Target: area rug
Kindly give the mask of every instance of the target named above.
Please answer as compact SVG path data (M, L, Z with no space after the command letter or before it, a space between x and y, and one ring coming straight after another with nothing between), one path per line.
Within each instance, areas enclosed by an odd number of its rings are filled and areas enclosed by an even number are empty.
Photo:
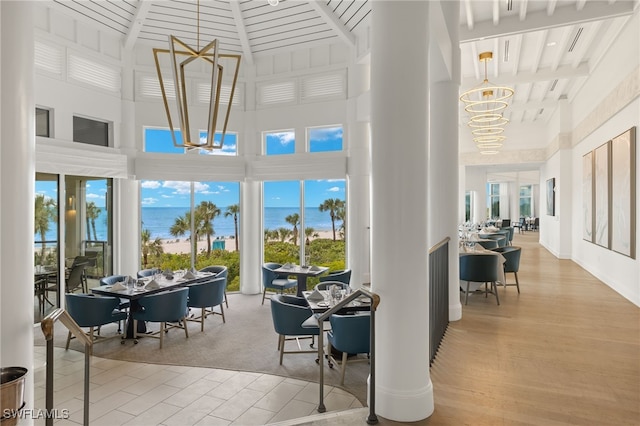
M319 367L316 361L317 355L313 353L305 354L285 354L283 364L279 365L279 352L277 348L278 335L274 332L269 299L261 306L262 295L245 295L231 292L228 296L229 308L225 310L226 323L223 324L221 316L209 316L205 321L204 332L200 332L200 324L196 322L188 322L189 338L185 337L183 330L177 329L170 330L165 337L163 349L159 349L159 340L147 337L141 337L136 345L132 340L125 340L123 345L120 339L114 339L95 344L93 354L98 357L128 361L174 365L182 365L264 373L319 383ZM354 395L362 404L366 406L366 381L369 374L369 362L348 363L344 386L340 385L340 367L329 368L325 360L324 377L325 385L335 386L345 390ZM67 329L61 324L57 323L54 331L54 346L64 347L66 343ZM114 324L103 328L102 335L107 336L115 334L118 327ZM83 345L79 342L72 339L70 349L83 351ZM45 341L41 333L35 333L35 345L44 345ZM309 349L310 340L300 340L303 350ZM294 350L294 346L286 346L290 350ZM295 345L295 342L288 342L287 345ZM158 327L154 323L149 327Z

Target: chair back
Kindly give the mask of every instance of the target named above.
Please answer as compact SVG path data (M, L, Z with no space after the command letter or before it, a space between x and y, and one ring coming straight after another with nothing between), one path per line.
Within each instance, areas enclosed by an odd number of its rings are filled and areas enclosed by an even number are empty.
M277 263L269 262L263 264L262 271L263 285L268 288L275 279L280 278L278 274L274 270L281 267L282 265Z
M493 233L495 234L484 235L483 237L486 239L491 239L496 241L497 243L498 247L502 247L506 246L507 239L508 237L503 234L499 233Z
M216 278L221 277L225 277L225 279L228 275L228 269L226 266L220 265L211 265L200 269L200 272L207 272L214 273Z
M502 254L505 259L504 268L504 272L518 272L521 254L521 247L513 247L500 247L493 250Z
M476 243L481 245L483 248L488 249L493 249L498 247L498 241L493 239L485 239L481 240L478 240Z
M68 293L72 293L81 288L83 283L83 276L84 268L88 265L85 263L80 263L74 266L73 266L66 281L66 286L65 291Z
M314 288L318 290L327 290L333 285L335 285L342 289L348 289L349 285L339 281L324 281L319 283L314 287Z
M188 285L188 300L187 304L189 307L200 308L214 307L220 305L224 302L224 291L226 287L226 277L217 277L204 282Z
M292 336L299 335L310 335L319 333L319 329L315 328L303 328L302 323L312 316L313 312L309 308L305 299L299 297L281 294L278 294L271 297L271 310L274 328L277 334Z
M511 219L502 219L501 229L502 228L510 227L511 225Z
M110 285L114 285L118 282L122 282L127 280L129 276L121 275L110 275L112 276L107 276L102 278L99 280L100 286Z
M370 315L363 314L353 315L344 315L332 314L330 319L332 338L331 344L337 350L351 354L366 353L370 353Z
M152 322L158 322L175 321L184 317L187 310L188 288L184 287L178 289L145 296L137 300L139 304L143 309L143 313L134 313L134 318L141 319Z
M498 270L499 256L488 254L467 254L459 256L460 280L475 282L494 282L498 280Z
M118 307L120 303L119 298L113 297L98 297L88 294L65 294L66 309L69 314L80 327L92 327L106 324L126 318L126 313L118 311L114 312Z
M151 276L163 272L158 268L148 268L150 269L145 269L137 271L137 278L142 278Z
M329 272L330 274L319 277L319 282L330 281L338 281L342 282L346 284L350 284L351 272L349 268L344 270Z
M508 231L508 239L509 243L511 243L513 239L514 235L514 227L510 226L505 228L504 229Z

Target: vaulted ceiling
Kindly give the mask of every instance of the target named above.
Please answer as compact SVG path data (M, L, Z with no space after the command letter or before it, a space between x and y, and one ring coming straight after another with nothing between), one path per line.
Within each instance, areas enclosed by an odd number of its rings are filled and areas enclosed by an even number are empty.
M640 0L462 0L460 6L460 37L462 78L461 91L482 83L485 70L477 56L482 52L493 51L493 60L488 64L487 77L493 83L514 87L515 95L505 115L513 123L546 123L553 114L561 98L572 100L593 68L600 62L618 34L638 8ZM241 54L247 63L252 63L257 56L273 54L305 46L341 42L354 47L357 35L364 33L371 24L372 0L333 0L313 1L291 0L53 0L52 7L121 37L123 45L129 48L138 43L164 47L169 33L192 45L218 37L225 51Z

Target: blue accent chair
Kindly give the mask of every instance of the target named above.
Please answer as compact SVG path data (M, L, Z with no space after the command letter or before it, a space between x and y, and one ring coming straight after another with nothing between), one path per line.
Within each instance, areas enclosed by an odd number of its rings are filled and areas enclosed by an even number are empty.
M201 327L201 331L204 331L204 321L208 315L221 315L224 323L226 322L224 314L224 309L223 304L225 299L224 292L226 285L226 277L217 277L210 280L199 283L188 285L188 299L187 306L190 308L201 308L201 316L193 318L188 318L189 321L195 321L200 322ZM215 312L213 307L220 306L220 312Z
M189 337L185 319L188 310L187 303L189 290L185 287L177 289L145 296L139 299L140 310L132 312L134 336L134 343L137 343L137 321L155 322L160 323L160 331L149 334L145 334L145 337L155 337L160 339L160 349L162 349L164 336L169 329L176 328L180 328L184 329L186 338Z
M344 283L348 285L350 284L351 273L351 269L344 269L346 270L331 271L326 275L319 277L319 282L330 281L339 281Z
M493 249L498 247L498 241L494 239L490 239L486 238L488 239L482 239L475 242L483 247L488 250Z
M368 361L370 350L370 315L368 314L342 315L334 314L330 316L331 330L327 332L328 342L329 365L332 369L334 363L338 363L332 354L332 347L343 354L339 362L341 366L341 379L340 384L344 386L344 381L347 362L360 361ZM367 358L356 358L349 361L348 356L356 354L367 354Z
M151 268L147 269L144 269L137 272L137 278L143 278L155 275L155 274L162 273L162 271L158 268Z
M99 282L100 286L110 285L114 285L118 282L122 282L127 280L129 276L121 275L110 275L112 276L107 276L100 279ZM130 302L128 299L120 298L120 304L118 309L123 310L127 310L130 306ZM120 321L118 324L118 332L122 332L121 331Z
M516 286L518 293L520 293L519 284L517 273L519 270L519 266L521 254L521 247L510 246L510 247L497 248L492 251L500 252L505 259L504 267L505 277L506 282L506 272L514 273L515 277L515 283L503 283L504 286Z
M459 256L460 280L467 281L466 290L462 289L465 294L465 305L467 305L469 292L469 286L470 282L475 282L484 283L484 292L486 298L488 293L494 294L498 305L500 304L496 284L498 277L498 267L499 257L494 255L486 254L466 254ZM487 284L490 283L490 290Z
M301 350L299 338L311 338L313 343L309 346L313 348L315 336L319 335L320 330L318 326L303 325L313 314L305 299L295 296L283 294L277 294L271 297L271 310L274 328L278 336L278 349L280 352L280 365L282 365L284 354L305 353L317 353L317 350ZM285 351L285 342L295 340L298 346L298 350L292 351Z
M110 339L111 338L119 337L117 334L111 337L107 338L100 336L100 326L121 321L126 319L127 314L118 309L120 302L119 298L113 297L99 297L89 294L79 294L69 293L65 295L66 310L73 319L80 327L89 328L87 335L94 343ZM68 350L72 335L69 331L66 346ZM97 326L97 336L93 331Z
M507 244L508 236L503 234L504 233L495 233L491 234L483 235L482 238L487 239L491 239L495 240L498 244L498 247L505 247Z
M281 264L270 262L262 265L263 291L262 305L264 305L267 290L272 290L281 294L287 289L292 288L297 286L297 280L289 279L287 274L279 274L274 271L282 266Z
M200 272L209 272L214 273L216 278L224 277L226 280L228 277L228 267L221 265L213 265L200 269ZM224 301L227 308L228 308L228 301L226 291L226 286L228 283L228 279L225 283L224 297Z

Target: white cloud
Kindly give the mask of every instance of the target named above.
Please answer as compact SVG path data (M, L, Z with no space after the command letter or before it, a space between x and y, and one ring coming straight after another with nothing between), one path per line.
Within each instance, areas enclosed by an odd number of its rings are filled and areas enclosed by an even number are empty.
M338 192L342 189L338 187L332 187L327 190L330 192Z
M206 191L209 191L209 185L201 182L194 182L194 191L197 193L206 193Z
M104 199L105 197L106 196L92 193L88 193L87 195L86 193L86 198L89 199Z
M280 133L273 133L269 134L269 136L278 138L279 141L281 145L285 146L295 141L295 133L293 132L282 132Z
M150 205L155 204L158 200L154 198L150 197L149 197L141 200L141 204L144 205Z
M179 194L190 194L190 182L182 181L165 181L162 185L163 188L167 188L175 191L172 193Z
M156 189L162 186L160 182L156 181L144 181L141 183L141 187L147 189Z
M173 196L164 194L162 194L161 197L164 198L168 199L173 198Z

